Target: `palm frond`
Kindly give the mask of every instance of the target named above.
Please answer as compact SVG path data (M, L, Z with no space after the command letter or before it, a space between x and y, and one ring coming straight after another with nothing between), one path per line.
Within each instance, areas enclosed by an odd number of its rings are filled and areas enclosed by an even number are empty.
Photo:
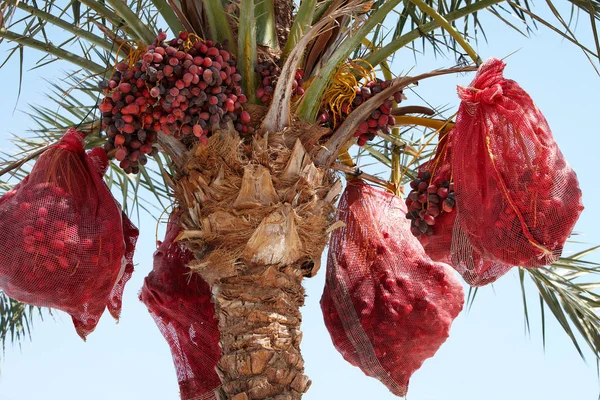
M31 338L31 333L33 321L36 316L43 320L43 312L41 308L28 305L17 301L8 297L0 290L0 344L4 353L6 344L9 340L13 343L17 343L27 338Z
M0 68L16 53L16 49L31 48L45 53L36 64L41 65L61 59L88 70L98 73L104 71L113 57L107 57L103 52L127 54L126 50L114 44L114 36L120 37L122 41L138 42L144 44L152 43L158 29L159 17L163 17L176 28L181 27L173 21L173 10L159 1L145 0L111 0L106 3L89 0L77 1L78 6L74 7L72 2L39 1L29 0L7 0L3 18L4 24L0 28L0 44L4 38L17 45L0 64ZM71 36L61 44L53 43L51 39L62 31L68 32Z
M543 26L553 31L580 48L590 59L597 63L600 53L600 40L596 26L600 18L600 2L596 0L571 0L563 2L559 6L550 0L545 1L546 7L527 0L516 1L512 0L446 1L432 0L418 1L424 3L447 21L455 31L468 40L476 41L481 37L486 39L484 27L480 18L481 12L486 11L498 18L508 26L526 36ZM466 54L449 30L440 29L441 24L434 18L434 14L422 11L413 1L406 1L401 9L396 9L395 23L391 16L386 20L395 26L391 32L387 32L383 29L373 30L374 49L355 49L360 53L373 65L379 65L382 61L392 57L400 49L419 39L422 41L422 48L431 47L435 53L444 53L449 50L456 55L457 61L461 62ZM583 43L575 33L572 19L568 15L586 14L589 20L589 28L586 33L591 33L593 43Z
M600 316L598 312L600 308L600 295L597 291L600 287L600 263L582 260L585 256L599 249L599 245L568 257L564 257L549 267L537 269L524 269L539 291L540 305L542 316L542 335L545 344L545 307L550 310L573 343L580 355L584 358L582 340L592 351L596 358L600 358ZM525 298L525 280L521 279L521 284L524 300ZM528 324L528 308L525 300L524 305L526 320Z

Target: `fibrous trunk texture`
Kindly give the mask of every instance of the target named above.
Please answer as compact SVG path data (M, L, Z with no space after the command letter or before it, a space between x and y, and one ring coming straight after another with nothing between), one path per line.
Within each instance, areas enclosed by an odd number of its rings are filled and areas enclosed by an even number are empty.
M219 363L219 374L223 383L222 389L226 398L241 399L300 399L302 394L308 389L310 382L304 374L303 360L300 351L300 343L302 336L300 329L301 316L298 308L304 303L304 293L301 283L301 269L295 266L279 267L262 265L246 268L243 275L223 279L216 289L215 300L220 320L221 338L221 346L224 354Z
M294 1L288 0L278 0L274 2L274 10L276 27L279 45L282 50L284 48L288 38L293 21L293 17Z
M341 189L341 184L330 172L315 167L308 151L322 132L318 128L296 124L282 133L255 137L251 143L243 142L235 132L219 131L210 138L208 146L199 146L191 150L187 161L176 179L176 196L183 214L181 220L184 230L180 239L195 253L196 259L188 266L199 274L211 285L220 331L220 343L223 355L218 365L218 372L222 381L221 398L226 399L300 399L311 383L304 374L303 361L300 351L301 334L300 330L301 316L299 309L304 304L304 291L301 285L302 278L316 274L333 216L333 203Z

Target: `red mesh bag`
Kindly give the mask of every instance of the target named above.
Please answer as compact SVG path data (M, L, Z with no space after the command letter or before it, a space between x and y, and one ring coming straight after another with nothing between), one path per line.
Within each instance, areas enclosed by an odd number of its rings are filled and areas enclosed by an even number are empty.
M160 245L154 255L154 270L145 278L145 282L140 294L140 299L148 308L159 329L169 344L177 374L182 400L218 400L217 391L221 384L216 371L217 363L221 356L218 323L214 316L215 312L209 285L197 274L190 274L186 264L193 259L193 254L175 240L181 230L178 224L178 217L173 213L168 223L165 239Z
M474 80L469 87L457 89L461 102L454 131L452 163L458 212L452 247L452 258L461 261L469 260L474 252L486 259L510 265L536 267L547 265L557 260L582 210L581 193L575 172L569 166L554 140L547 122L528 94L514 81L503 78L504 63L497 59L490 59L481 66Z
M395 395L402 396L406 394L410 377L428 357L433 356L448 336L451 324L463 307L464 295L462 286L450 268L444 264L433 262L424 252L419 242L410 231L410 223L405 217L406 209L403 201L399 198L358 181L350 181L339 203L338 219L347 225L333 232L330 242L325 289L321 301L325 323L336 348L348 362L360 368L365 374L378 379Z
M454 227L457 213L451 162L452 148L454 133L451 131L446 133L441 133L434 157L429 161L420 166L417 178L410 183L411 191L406 200L406 204L408 211L406 216L411 222L411 232L417 237L432 260L446 263L452 265L470 286L482 286L493 282L510 270L510 266L482 259L481 255L474 251L468 262L451 258L451 249Z
M125 252L123 257L122 266L118 276L117 283L114 285L109 297L107 307L110 313L115 319L119 319L122 306L122 298L125 286L131 277L134 270L133 259L136 243L139 236L139 231L136 226L132 223L125 213L121 211L123 237L125 244ZM108 159L105 150L99 147L93 149L88 152L88 156L89 160L102 179L108 168Z
M106 155L102 150L86 155L83 146L83 135L71 128L57 144L48 149L38 160L28 176L0 199L0 288L10 297L32 305L59 309L70 314L77 332L84 339L96 326L106 306L115 318L120 314L122 288L133 270L132 259L137 230L123 214L102 179L107 163Z
M455 198L450 161L452 140L452 131L445 133L440 133L440 139L433 158L419 167L417 178L410 183L411 190L408 195L406 201L407 211L406 218L411 221L411 231L419 240L430 257L434 260L446 262L448 258L455 214Z

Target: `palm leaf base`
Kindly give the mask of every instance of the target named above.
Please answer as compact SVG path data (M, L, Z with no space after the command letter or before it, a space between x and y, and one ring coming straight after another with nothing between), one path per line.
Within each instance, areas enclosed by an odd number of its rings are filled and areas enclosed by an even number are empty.
M219 322L222 357L218 364L218 372L222 382L221 394L223 399L300 399L311 383L304 373L300 344L302 336L300 329L301 317L299 309L304 304L304 291L301 284L303 278L313 276L319 268L320 257L326 243L334 212L333 203L341 190L341 183L330 171L314 167L309 149L314 148L315 141L323 132L320 128L297 123L282 133L269 134L244 141L233 131L218 131L210 138L208 146L199 146L191 150L176 179L176 196L182 212L183 233L180 239L195 253L196 259L188 265L211 285L217 318Z

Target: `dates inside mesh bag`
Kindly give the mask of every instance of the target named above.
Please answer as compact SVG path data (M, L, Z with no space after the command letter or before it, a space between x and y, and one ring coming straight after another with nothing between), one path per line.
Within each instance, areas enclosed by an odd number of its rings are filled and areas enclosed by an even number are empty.
M447 263L454 267L468 284L472 286L482 286L493 282L510 270L511 266L492 261L484 260L479 253L474 251L468 260L452 259L451 252L453 233L457 212L456 195L454 189L451 161L452 149L454 135L452 131L440 133L439 140L434 157L419 167L417 178L410 183L411 191L406 198L407 213L406 218L411 221L411 232L417 237L432 260Z
M139 298L148 308L159 329L169 344L175 366L180 388L181 400L217 400L217 390L220 386L220 381L215 369L220 358L219 335L218 323L214 316L215 310L211 300L210 286L197 274L191 274L185 265L193 259L193 254L175 240L180 232L177 215L173 213L170 218L164 240L155 253L153 270L146 278Z
M465 261L477 252L486 259L514 266L535 267L547 265L557 260L583 208L577 177L558 148L546 120L527 93L516 82L503 78L504 63L497 59L490 59L480 67L474 80L469 87L459 87L458 92L461 102L454 130L452 165L458 211L452 246L452 260Z
M71 128L59 142L40 156L29 175L0 199L0 287L9 297L36 306L55 308L70 313L77 332L83 339L93 331L106 307L116 319L120 312L123 287L133 271L132 258L138 231L124 215L102 179L108 163L104 150L95 150L86 155L83 146L83 135Z
M325 289L321 301L325 323L335 346L348 362L360 368L365 374L377 378L399 397L406 394L410 377L428 357L433 356L448 336L451 324L463 307L464 295L462 287L451 268L441 263L433 262L425 253L422 246L410 231L410 222L405 218L406 210L404 203L400 198L372 187L360 181L350 181L339 203L338 219L345 223L345 227L335 230L330 241Z

